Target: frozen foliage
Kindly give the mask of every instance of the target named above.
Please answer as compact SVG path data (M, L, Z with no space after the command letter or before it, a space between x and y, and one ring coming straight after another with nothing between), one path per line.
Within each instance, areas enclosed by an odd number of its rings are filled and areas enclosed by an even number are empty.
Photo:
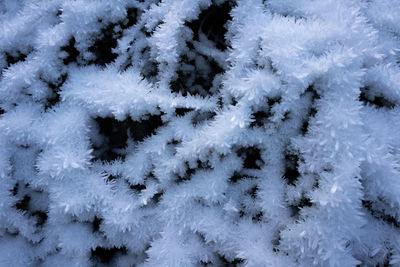
M395 0L267 0L167 0L163 1L151 0L2 0L0 4L0 246L0 266L212 266L351 266L400 265L400 64L400 3Z

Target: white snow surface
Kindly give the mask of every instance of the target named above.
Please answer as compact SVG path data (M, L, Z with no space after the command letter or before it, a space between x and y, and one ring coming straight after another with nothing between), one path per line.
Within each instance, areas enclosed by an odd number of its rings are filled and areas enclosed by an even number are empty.
M0 4L0 216L0 266L271 266L400 266L400 2L396 0L267 0L73 0L2 0Z

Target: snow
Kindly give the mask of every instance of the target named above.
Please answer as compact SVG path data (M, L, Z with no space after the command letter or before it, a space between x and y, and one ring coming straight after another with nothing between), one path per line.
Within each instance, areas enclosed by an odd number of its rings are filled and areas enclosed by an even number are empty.
M57 1L5 0L0 3L0 212L0 266L353 266L398 265L400 257L400 145L399 138L400 68L399 47L400 3L394 0L375 1L249 0L162 0L97 0Z

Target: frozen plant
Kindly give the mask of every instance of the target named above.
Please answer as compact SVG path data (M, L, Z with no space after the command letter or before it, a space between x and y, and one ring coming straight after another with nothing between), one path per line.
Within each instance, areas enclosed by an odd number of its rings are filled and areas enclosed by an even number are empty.
M400 49L400 3L395 0L266 0L144 0L2 0L0 4L0 227L0 266L353 266L400 265Z

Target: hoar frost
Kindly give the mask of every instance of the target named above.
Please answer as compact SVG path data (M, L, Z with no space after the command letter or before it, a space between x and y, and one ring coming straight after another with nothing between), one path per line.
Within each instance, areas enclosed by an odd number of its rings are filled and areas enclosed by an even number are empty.
M0 231L0 266L370 266L400 263L400 119L399 114L400 96L400 3L394 0L317 1L249 0L226 1L222 0L95 0L55 1L5 0L0 3Z

